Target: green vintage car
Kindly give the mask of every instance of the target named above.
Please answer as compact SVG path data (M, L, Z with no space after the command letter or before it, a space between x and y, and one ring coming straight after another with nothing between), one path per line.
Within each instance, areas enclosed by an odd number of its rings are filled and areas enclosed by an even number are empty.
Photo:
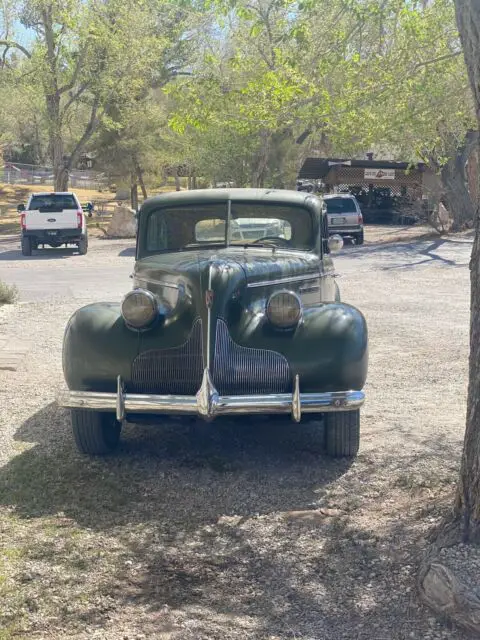
M59 403L71 410L73 430L78 450L90 454L105 454L117 446L123 421L161 421L167 415L194 415L210 420L220 415L290 414L295 423L319 413L324 417L327 454L334 456L355 456L359 446L359 409L364 401L363 387L367 371L367 327L362 313L352 306L341 302L331 252L342 247L342 239L328 234L328 224L321 199L305 192L261 189L211 189L166 194L146 200L139 213L133 288L120 303L94 303L80 309L71 317L65 332L63 354L64 375L69 391L63 392ZM248 228L248 237L237 230Z

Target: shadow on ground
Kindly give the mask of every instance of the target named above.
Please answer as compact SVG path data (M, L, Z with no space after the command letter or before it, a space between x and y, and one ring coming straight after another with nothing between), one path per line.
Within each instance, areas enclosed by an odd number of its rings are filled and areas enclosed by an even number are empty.
M231 513L249 517L253 513L270 513L276 509L305 509L314 497L311 489L333 481L348 469L350 462L329 460L322 456L323 442L322 423L312 421L307 425L295 426L287 419L245 421L235 419L219 420L209 424L202 421L170 418L161 426L125 426L119 452L104 458L85 457L75 452L67 412L53 403L35 414L19 428L16 439L39 444L14 458L0 473L0 500L15 507L17 513L28 518L63 512L83 526L99 529L152 518L168 521L173 528L177 525L195 527L200 523L215 521L221 515ZM187 524L182 503L199 504L199 511L190 510Z
M136 248L134 247L128 247L119 252L118 256L119 255L121 257L135 257L136 253Z
M407 450L378 459L362 453L355 462L330 460L322 456L323 437L321 422L294 425L288 420L219 420L209 424L193 420L169 420L160 427L128 426L119 453L100 460L78 455L73 448L67 412L50 403L19 427L15 440L35 445L15 457L0 471L0 504L10 508L30 533L29 557L34 559L40 582L56 567L56 587L70 604L56 616L57 631L77 632L92 624L124 634L131 624L146 637L159 638L163 630L176 639L232 640L278 638L354 639L358 640L426 638L430 627L426 613L415 601L416 564L424 546L425 530L441 516L442 502L431 500L436 467L442 470L446 491L450 492L457 446L443 439L418 453ZM49 589L35 596L36 607L48 607ZM34 585L31 576L21 589L29 595Z
M379 262L384 260L385 264L379 264L378 269L385 270L408 269L435 262L446 267L466 267L469 263L472 240L453 240L445 238L439 238L432 241L419 241L357 246L353 245L345 251L345 255L359 257L367 255L377 257ZM440 251L448 249L448 255L442 255Z

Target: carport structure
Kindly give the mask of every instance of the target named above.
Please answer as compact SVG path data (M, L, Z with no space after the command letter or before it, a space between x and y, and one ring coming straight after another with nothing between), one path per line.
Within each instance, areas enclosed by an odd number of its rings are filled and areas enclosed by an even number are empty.
M297 178L322 181L325 192L350 192L354 194L361 205L364 216L368 221L396 221L407 214L421 216L426 214L422 207L422 199L429 190L429 183L432 178L431 171L422 163L414 164L381 160L328 158L310 157L305 160Z

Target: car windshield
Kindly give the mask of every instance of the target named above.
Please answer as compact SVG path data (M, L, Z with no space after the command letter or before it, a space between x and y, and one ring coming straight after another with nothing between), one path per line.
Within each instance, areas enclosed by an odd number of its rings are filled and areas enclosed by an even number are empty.
M353 213L357 212L356 211L355 202L353 198L343 198L340 197L336 198L325 198L324 202L326 206L328 214Z
M76 209L77 205L73 194L44 194L38 195L32 197L29 207L30 210L53 209L57 210L68 209Z
M311 213L303 207L271 203L266 204L239 202L232 201L229 220L228 203L200 204L189 204L181 206L160 208L151 212L148 216L146 234L146 248L149 253L164 251L175 251L210 246L262 246L303 250L310 250L314 248L313 222Z

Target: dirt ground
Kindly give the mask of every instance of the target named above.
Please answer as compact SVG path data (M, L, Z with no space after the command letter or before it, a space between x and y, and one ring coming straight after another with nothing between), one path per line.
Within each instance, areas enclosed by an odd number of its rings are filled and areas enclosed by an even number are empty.
M362 247L347 247L336 259L342 297L365 312L370 331L370 366L362 424L361 452L355 462L333 461L323 456L322 423L310 420L295 426L287 420L220 420L210 423L169 419L162 427L128 426L118 455L98 460L80 456L73 447L67 412L55 405L56 393L62 385L61 343L65 322L78 306L118 288L115 264L128 289L125 260L133 264L133 244L93 240L88 255L57 259L50 254L29 262L16 253L18 244L1 243L0 278L13 281L21 270L43 287L45 270L51 267L65 286L75 277L76 285L70 297L59 288L0 309L0 343L20 338L30 349L18 371L0 371L0 583L0 638L204 640L348 640L465 639L466 634L437 620L416 600L416 571L429 533L451 504L464 429L468 343L468 262L471 245L469 235L381 244L391 230L382 229ZM82 276L88 296L79 294Z

